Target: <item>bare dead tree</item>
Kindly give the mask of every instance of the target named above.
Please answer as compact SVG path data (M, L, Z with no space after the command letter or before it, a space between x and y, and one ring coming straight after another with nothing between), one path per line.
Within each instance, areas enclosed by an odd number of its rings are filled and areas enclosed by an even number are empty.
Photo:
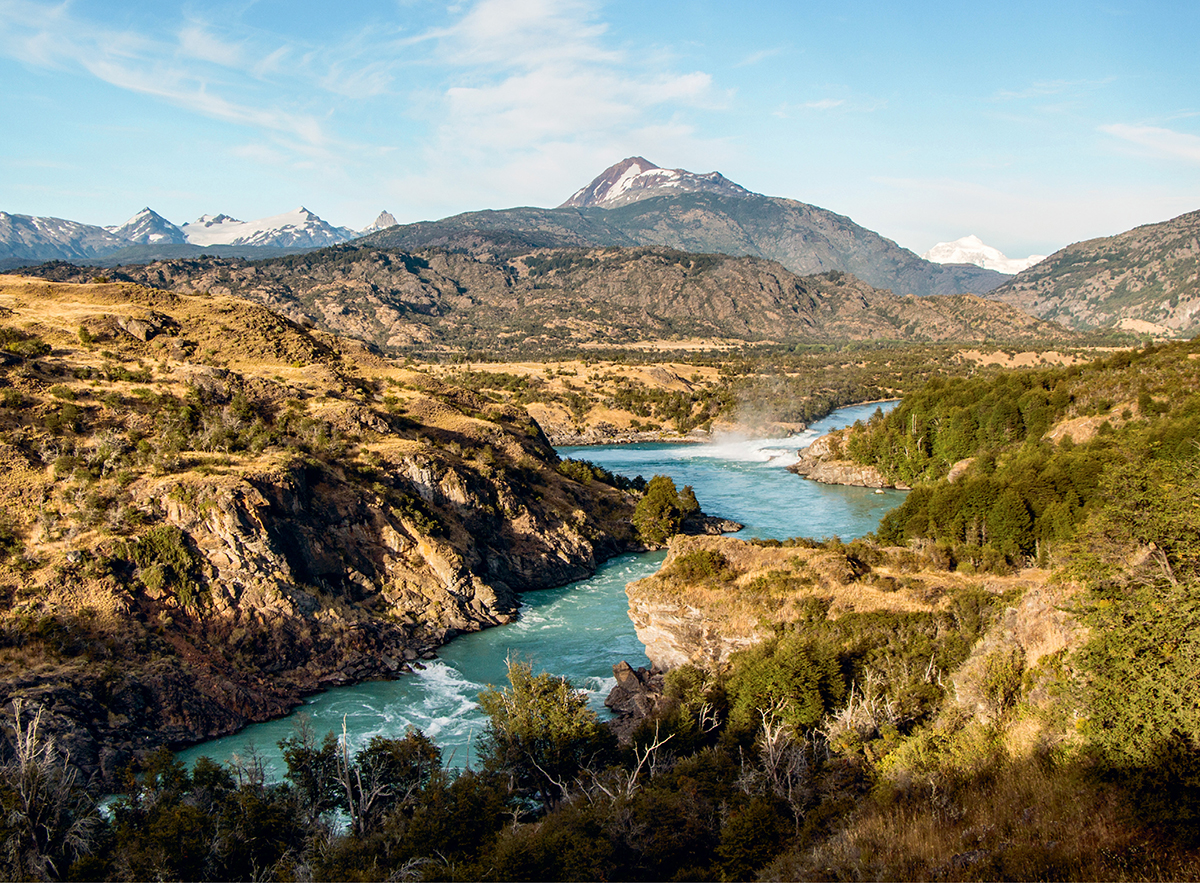
M0 788L8 792L10 808L4 821L9 833L3 847L8 873L14 878L45 880L57 879L64 875L72 861L90 852L100 820L96 804L79 778L78 770L71 765L69 754L59 750L53 737L42 733L43 710L40 706L31 719L26 718L24 700L13 701L14 755L0 770Z
M643 769L648 769L651 779L657 771L659 749L674 737L675 733L661 738L657 721L655 726L655 735L653 741L642 749L634 747L634 752L637 762L634 769L631 773L626 788L626 796L631 796L637 790L639 777Z
M762 726L759 748L759 759L765 784L773 794L787 802L792 811L797 833L814 796L814 772L813 755L817 747L810 739L796 739L790 727L785 723L781 714L785 706L781 703L760 711Z
M656 775L660 764L659 750L677 734L672 733L664 737L660 735L659 725L656 721L654 740L643 747L634 746L633 750L636 761L633 771L620 770L615 776L609 776L607 781L590 768L584 771L591 779L590 786L582 788L590 801L597 790L615 801L619 796L632 797L640 787L639 780L644 770L648 772L651 779Z
M337 779L343 790L354 833L361 836L369 830L384 803L392 796L393 789L374 765L364 769L364 765L353 763L350 756L346 719L344 715L342 736L337 757Z

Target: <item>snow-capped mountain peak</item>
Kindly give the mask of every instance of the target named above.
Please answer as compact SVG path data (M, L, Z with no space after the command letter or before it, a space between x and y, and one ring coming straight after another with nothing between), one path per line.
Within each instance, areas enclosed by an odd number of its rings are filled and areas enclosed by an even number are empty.
M1031 255L1025 258L1009 258L997 249L987 245L974 235L968 235L952 242L940 242L921 256L923 259L942 264L973 264L980 267L1008 274L1016 274L1045 259L1045 255Z
M22 215L0 211L0 260L8 266L18 266L25 262L39 262L45 260L86 260L118 249L129 244L104 228L59 218Z
M222 213L217 215L203 215L191 224L185 224L184 227L193 226L211 227L226 224L244 224L245 222L228 215Z
M226 214L204 215L191 223L177 226L149 208L145 208L121 225L104 227L83 224L65 219L12 214L0 211L0 266L10 267L50 260L85 261L106 256L133 245L157 247L191 245L206 248L213 246L263 247L275 249L313 249L339 244L357 237L358 232L344 227L334 227L306 208L300 207L290 212L252 221L243 221ZM384 212L377 223L385 217L396 221Z
M585 187L579 190L559 207L591 207L614 208L656 196L692 192L712 192L726 195L751 196L750 192L727 179L717 171L699 175L682 169L663 169L639 156L627 158L607 169Z
M168 244L183 244L187 242L186 237L182 229L147 207L128 220L124 225L105 228L115 236L132 243L161 245Z
M225 214L205 215L181 228L190 244L201 246L225 245L300 248L324 247L347 241L357 235L352 229L330 225L314 213L302 206L290 212L252 221L242 221Z

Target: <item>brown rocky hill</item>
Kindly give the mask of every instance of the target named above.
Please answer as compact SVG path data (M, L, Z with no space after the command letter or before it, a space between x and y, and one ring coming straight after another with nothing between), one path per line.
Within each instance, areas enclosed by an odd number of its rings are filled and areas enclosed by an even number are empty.
M512 254L479 256L440 250L407 253L384 249L343 246L308 254L257 262L217 259L163 261L107 271L109 278L181 292L209 292L252 299L293 320L364 340L392 353L428 353L448 350L548 354L574 348L686 336L738 342L826 342L848 340L970 341L1063 338L1064 329L970 295L928 298L898 297L838 271L811 277L799 277L777 263L756 258L693 254L663 248L535 249ZM86 281L95 271L62 265L47 265L27 272L62 281Z
M1176 336L1192 335L1200 326L1200 210L1163 222L1138 227L1118 235L1079 242L1060 250L987 295L1030 314L1079 329L1113 326L1132 332Z
M629 524L634 498L597 480L580 484L558 471L558 458L537 425L520 409L487 403L431 376L372 356L361 344L306 330L254 303L221 295L182 295L130 284L63 284L0 276L0 687L3 705L22 698L46 709L45 724L79 765L110 777L138 751L215 736L287 711L308 691L367 678L393 676L455 634L505 622L516 610L518 590L557 585L585 576L612 553L638 546Z

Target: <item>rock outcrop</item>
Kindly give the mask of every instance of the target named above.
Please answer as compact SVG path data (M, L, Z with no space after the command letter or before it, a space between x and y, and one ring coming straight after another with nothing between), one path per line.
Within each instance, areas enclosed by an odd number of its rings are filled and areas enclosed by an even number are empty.
M661 704L663 695L664 677L662 672L641 667L635 670L627 661L621 661L612 667L616 683L605 701L605 705L618 716L608 723L622 744L628 744L639 723L655 712Z
M799 461L789 466L788 470L808 479L822 483L873 488L891 488L905 490L911 489L906 484L889 480L877 467L861 464L841 456L841 444L844 434L839 430L816 439L807 447L798 451Z
M636 498L598 480L580 484L558 471L559 459L538 426L521 410L488 402L342 342L320 339L259 307L229 298L162 294L134 286L44 284L0 281L0 334L27 347L0 370L0 556L0 706L20 700L42 708L44 729L70 751L74 763L112 785L122 765L146 750L204 740L285 713L313 691L372 678L397 677L455 635L507 622L515 615L520 592L578 581L616 553L642 548L630 523ZM697 531L720 528L701 518Z
M729 537L676 537L670 541L668 557L655 575L628 584L629 614L656 672L690 664L713 672L724 667L732 655L772 636L775 626L809 622L815 616L834 618L853 612L891 611L901 613L926 612L936 609L956 590L980 585L976 577L946 571L907 549L872 547L867 555L844 544L809 541L744 541ZM1037 587L1045 582L1046 572L1029 569L1014 577L990 577L983 587L996 592ZM637 687L630 682L619 700L623 706L639 704Z

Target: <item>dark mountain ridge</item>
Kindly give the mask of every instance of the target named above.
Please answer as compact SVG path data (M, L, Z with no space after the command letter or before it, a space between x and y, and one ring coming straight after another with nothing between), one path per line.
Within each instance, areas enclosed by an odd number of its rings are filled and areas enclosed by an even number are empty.
M835 270L852 273L875 287L891 289L894 293L919 295L983 293L1003 284L1007 276L970 265L941 265L921 259L912 252L836 213L793 200L749 194L742 196L711 192L687 192L678 194L650 196L613 208L567 206L554 209L527 208L465 213L438 221L396 226L357 240L360 244L412 250L434 246L480 255L508 253L512 248L551 247L663 246L689 252L750 256L776 261L795 273L805 275Z

